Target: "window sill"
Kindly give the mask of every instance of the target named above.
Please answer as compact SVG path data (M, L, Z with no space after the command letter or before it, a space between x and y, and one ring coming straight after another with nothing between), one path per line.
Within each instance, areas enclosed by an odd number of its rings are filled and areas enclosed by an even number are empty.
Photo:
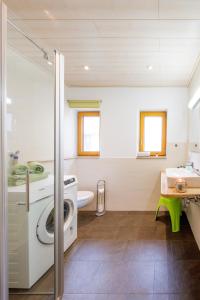
M167 159L167 156L148 156L144 157L146 156L140 157L142 156L136 156L136 159Z
M100 159L100 156L94 156L84 155L86 156L82 155L77 155L77 157L75 158L82 159Z

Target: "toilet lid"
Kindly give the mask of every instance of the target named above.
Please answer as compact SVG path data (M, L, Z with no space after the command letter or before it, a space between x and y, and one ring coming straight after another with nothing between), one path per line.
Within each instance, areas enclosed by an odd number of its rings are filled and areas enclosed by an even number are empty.
M94 197L94 193L90 191L78 191L77 200L79 201L77 202L82 201L89 199L87 200L89 200L93 198Z

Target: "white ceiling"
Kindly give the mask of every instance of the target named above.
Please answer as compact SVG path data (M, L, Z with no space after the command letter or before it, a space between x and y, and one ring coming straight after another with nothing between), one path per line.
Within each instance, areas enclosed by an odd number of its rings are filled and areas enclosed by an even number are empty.
M199 60L200 50L200 0L55 0L7 0L6 2L10 10L9 15L13 22L29 34L34 40L51 53L55 47L65 55L65 76L66 84L72 86L188 86ZM26 55L37 61L39 53L32 45L13 30L9 30L9 42L12 46L21 50ZM84 64L90 67L89 71L84 71ZM153 69L149 71L147 66L152 65Z

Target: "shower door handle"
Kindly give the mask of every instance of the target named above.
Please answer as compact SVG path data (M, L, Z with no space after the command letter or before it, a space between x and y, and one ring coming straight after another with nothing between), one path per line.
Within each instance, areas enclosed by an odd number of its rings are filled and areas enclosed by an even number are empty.
M29 170L27 170L26 177L26 209L28 213L30 209L30 184L29 186L30 177Z

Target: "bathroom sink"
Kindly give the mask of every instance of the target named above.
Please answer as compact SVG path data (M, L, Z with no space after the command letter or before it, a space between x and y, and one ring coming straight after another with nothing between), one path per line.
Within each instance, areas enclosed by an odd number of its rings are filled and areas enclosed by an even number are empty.
M193 171L194 170L189 170L185 168L166 168L166 172L168 187L175 187L176 180L179 178L183 178L186 180L187 186L188 187L195 188L200 187L200 176Z

